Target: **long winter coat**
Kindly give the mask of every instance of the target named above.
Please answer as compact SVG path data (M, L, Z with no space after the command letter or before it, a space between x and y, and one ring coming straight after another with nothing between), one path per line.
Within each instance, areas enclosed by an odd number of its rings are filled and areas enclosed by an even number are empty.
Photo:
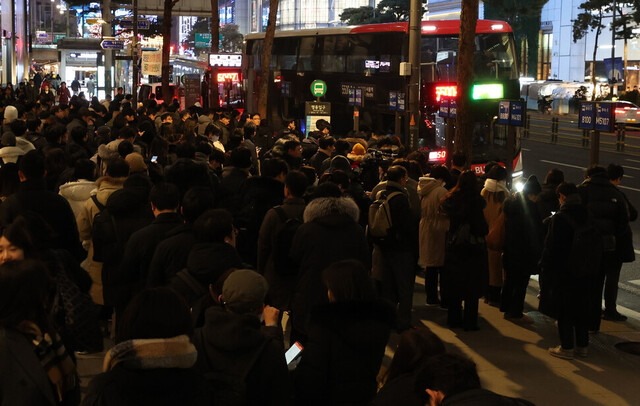
M80 239L85 247L88 247L88 255L86 259L82 264L83 268L88 272L93 281L90 293L94 302L98 304L104 304L102 274L103 263L93 260L94 249L92 239L92 231L94 218L100 211L89 194L85 200L81 210L76 215ZM98 179L95 183L97 190L94 192L98 201L106 207L108 199L115 191L122 189L125 178L114 178L106 176ZM66 197L68 184L64 184L60 189L60 194ZM78 189L78 193L73 192L72 195L82 197L79 193L83 191Z
M258 242L258 271L265 276L269 285L269 304L282 310L289 308L292 292L295 286L296 279L296 275L285 275L276 268L274 263L276 250L275 246L278 242L278 236L285 225L275 209L271 208L266 214L260 228ZM302 219L305 208L305 201L301 198L287 198L281 206L288 219Z
M574 319L584 314L588 306L590 277L577 278L569 273L569 257L575 232L568 218L577 224L583 224L587 221L588 215L587 209L581 202L578 195L573 195L568 197L564 205L560 207L558 213L550 218L547 234L544 243L543 255L540 262L542 271L540 278L541 290L540 309L543 313L557 318L562 314L564 318Z
M497 194L500 192L490 192L486 189L482 189L481 194L486 201L486 206L483 211L487 223L490 230L495 226L501 226L497 224L500 219L504 202L497 199ZM488 248L489 286L495 286L499 287L503 285L503 274L502 249L496 249Z
M441 203L441 210L450 217L450 226L447 239L447 246L445 254L445 276L451 297L463 297L473 296L482 297L488 282L488 268L486 244L483 239L488 233L488 226L484 217L483 211L485 204L484 200L479 194L467 195L458 192L450 196ZM458 244L452 243L452 237L466 227L470 230L468 234L475 243L462 241Z
M420 177L418 187L418 194L421 200L421 215L419 233L419 264L423 267L439 267L444 266L445 260L445 250L446 234L449 228L449 220L447 216L439 210L441 201L447 193L442 181L428 177Z
M65 183L59 187L59 194L65 198L69 203L75 215L78 225L80 221L80 215L84 209L86 201L91 198L91 192L96 189L96 182L82 179L77 181Z
M312 311L307 343L303 351L300 363L294 373L294 379L296 390L296 402L300 405L341 405L345 406L368 405L375 395L377 386L376 379L394 320L394 309L384 302L372 301L370 302L338 302L319 305Z
M538 263L541 257L544 234L543 224L539 215L537 205L521 193L517 193L505 201L503 208L505 215L505 240L503 258L505 273L513 272L523 275L532 275L538 273Z
M295 318L306 318L311 308L315 305L328 302L326 289L321 280L321 274L324 269L335 262L347 259L359 260L369 267L371 259L368 243L363 229L357 222L359 211L354 201L349 198L319 198L310 202L306 208L303 217L304 223L298 229L292 242L291 257L295 264L299 264L298 280L294 293L292 308Z

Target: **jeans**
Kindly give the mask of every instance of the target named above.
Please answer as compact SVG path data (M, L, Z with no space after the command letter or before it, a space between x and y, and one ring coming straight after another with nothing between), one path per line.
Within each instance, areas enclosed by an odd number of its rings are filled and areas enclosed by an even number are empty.
M411 316L413 301L413 292L415 280L415 260L413 254L410 252L382 250L382 255L384 266L384 275L382 283L382 296L393 303L397 303L397 326L398 330L404 330L412 326Z

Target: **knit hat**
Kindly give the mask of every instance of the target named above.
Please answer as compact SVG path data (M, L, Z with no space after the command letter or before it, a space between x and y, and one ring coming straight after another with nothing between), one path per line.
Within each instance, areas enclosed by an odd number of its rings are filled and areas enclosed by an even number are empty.
M4 132L0 140L0 144L1 143L3 147L16 146L16 138L15 136L12 132L8 131Z
M366 153L366 151L365 147L361 144L360 143L356 143L353 147L351 154L358 155L365 155Z
M263 276L252 270L243 269L234 271L228 276L223 285L222 292L222 296L223 302L226 308L235 313L242 314L254 313L258 311L263 304L268 290L268 285L266 280Z
M143 172L147 170L147 166L144 161L144 158L138 153L134 152L129 154L125 157L125 161L126 161L130 168L130 173L134 173Z
M523 188L523 194L526 195L532 194L534 195L538 195L542 190L541 186L537 179L538 178L534 175L530 175L527 180Z
M4 118L6 123L10 123L17 119L18 117L18 111L16 107L12 106L7 106L5 109L4 114Z

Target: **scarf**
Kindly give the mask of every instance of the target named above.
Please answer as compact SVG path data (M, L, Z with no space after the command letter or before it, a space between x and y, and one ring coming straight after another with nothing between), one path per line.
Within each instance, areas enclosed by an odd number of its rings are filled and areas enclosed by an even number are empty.
M103 367L103 371L106 372L112 369L117 365L122 363L128 367L136 369L177 368L181 368L185 369L193 366L197 359L197 352L194 345L190 341L188 335L180 335L180 336L164 339L135 339L122 342L116 345L109 350L105 356Z
M495 193L504 192L508 196L510 195L510 191L507 189L505 180L499 181L494 180L496 179L486 179L484 184L484 188L487 192L491 192Z
M35 323L25 320L20 323L17 328L23 334L31 341L34 346L34 351L54 388L60 402L64 399L62 395L76 388L79 383L75 364L67 352L59 335L56 333L52 336L48 333L43 334L41 330Z

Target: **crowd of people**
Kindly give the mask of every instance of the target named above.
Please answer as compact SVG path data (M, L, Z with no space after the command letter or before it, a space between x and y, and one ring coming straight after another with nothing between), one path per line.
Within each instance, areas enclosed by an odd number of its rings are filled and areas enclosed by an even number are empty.
M483 297L516 323L534 323L523 308L530 275L541 274L540 310L557 319L561 345L548 350L556 357L588 356L588 331L598 331L601 318L625 321L616 308L617 284L622 263L635 260L629 224L638 214L617 186L623 178L622 166L591 167L579 186L565 181L561 170L551 170L542 185L531 175L520 192L507 188L507 171L495 161L487 164L485 177L467 170L465 155L454 154L450 167L430 164L422 151L407 152L399 138L369 131L333 136L330 123L321 119L306 138L291 119L278 131L258 114L203 109L198 104L180 112L177 102L158 104L152 98L136 108L120 88L114 98L101 101L75 95L55 106L41 100L5 97L1 102L0 205L0 370L0 400L0 404L136 405L140 404L229 405L392 405L401 395L411 405L501 404L528 405L528 401L505 398L481 388L473 361L446 352L440 339L411 318L416 274L425 272L426 305L445 308L450 329L478 330L478 301ZM93 379L81 401L75 355L102 351L105 334L116 340L105 356L103 373ZM381 383L377 379L391 332L402 335L390 367ZM284 357L289 347L303 349L297 359ZM587 249L594 254L580 257L574 252ZM606 309L601 309L603 286Z

